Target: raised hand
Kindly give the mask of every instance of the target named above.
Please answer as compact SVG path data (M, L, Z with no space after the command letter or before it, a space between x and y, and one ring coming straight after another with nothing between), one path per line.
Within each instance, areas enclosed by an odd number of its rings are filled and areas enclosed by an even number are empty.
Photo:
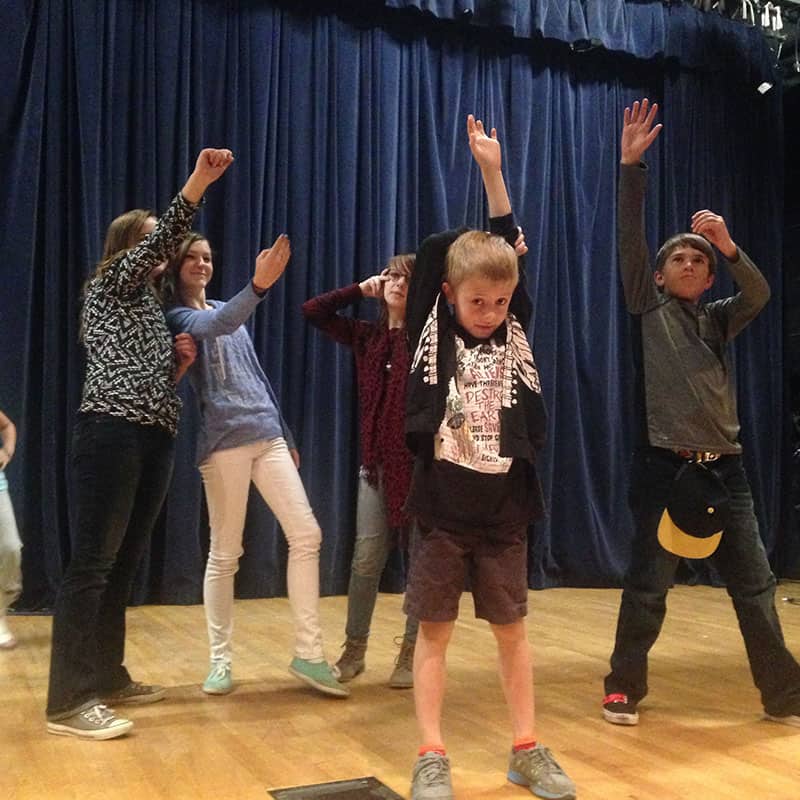
M207 179L207 183L209 184L217 180L223 174L233 161L234 157L231 151L227 149L221 149L207 148L200 151L195 166L195 173Z
M649 102L645 97L640 103L635 101L632 108L626 107L624 113L624 121L621 139L621 164L639 164L644 153L658 136L662 128L662 124L653 125L659 107L655 102L648 110Z
M386 267L380 274L372 276L359 283L359 287L364 297L379 298L383 296L385 283L389 280L388 274L389 270Z
M208 186L219 178L233 161L234 157L231 151L227 149L206 148L201 151L197 158L194 170L187 180L181 192L185 199L192 203L199 202Z
M497 138L497 132L495 128L491 129L490 135L486 134L482 120L476 120L470 113L467 118L467 130L470 148L474 158L482 171L490 170L500 171L502 164L502 157L500 144Z
M256 288L261 291L268 289L282 276L291 254L290 240L286 234L280 234L271 247L260 252L256 258L253 282Z
M735 260L737 255L737 248L730 235L723 217L709 210L705 209L693 213L691 220L691 232L702 236L715 246L730 260Z

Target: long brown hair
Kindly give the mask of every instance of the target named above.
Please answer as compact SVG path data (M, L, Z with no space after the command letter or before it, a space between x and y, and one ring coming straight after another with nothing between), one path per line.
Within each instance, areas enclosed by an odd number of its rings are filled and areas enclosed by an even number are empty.
M183 262L192 246L199 241L208 241L207 237L201 233L194 231L190 231L170 258L164 271L156 280L154 287L161 303L166 309L181 303L179 284L180 269Z
M413 252L409 254L398 254L389 259L385 268L391 272L398 272L403 275L409 280L415 265L416 256ZM389 317L388 309L383 290L382 291L379 300L379 311L378 324L383 325L388 325Z
M148 209L133 209L118 216L111 222L107 230L101 259L96 265L95 270L84 282L81 294L82 301L85 297L89 284L93 279L101 277L107 268L133 248L144 238L143 226L148 219L154 217L154 213ZM85 335L83 312L80 313L79 339L83 340Z
M110 224L107 231L102 256L96 267L94 277L98 277L113 263L135 246L144 238L143 227L148 219L154 217L154 213L148 209L132 209L115 218Z

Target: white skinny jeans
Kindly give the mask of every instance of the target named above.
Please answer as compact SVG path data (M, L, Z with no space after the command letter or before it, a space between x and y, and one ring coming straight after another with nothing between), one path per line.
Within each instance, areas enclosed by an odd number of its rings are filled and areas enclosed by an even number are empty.
M234 577L239 565L250 482L252 481L280 524L288 543L287 590L295 628L295 655L301 659L323 659L322 636L318 617L320 529L309 503L301 480L284 439L280 437L214 452L200 466L209 511L210 529L210 550L204 580L204 600L212 662L230 662L233 627Z
M4 615L9 605L19 596L21 589L21 544L9 491L5 488L0 490L0 616ZM4 477L0 472L0 480Z

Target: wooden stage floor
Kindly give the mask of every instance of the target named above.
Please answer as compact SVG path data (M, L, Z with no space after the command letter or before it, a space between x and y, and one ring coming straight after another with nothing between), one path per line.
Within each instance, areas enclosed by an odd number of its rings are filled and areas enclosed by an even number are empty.
M373 775L406 797L417 744L412 693L385 687L397 650L393 640L401 631L401 596L381 594L376 610L366 672L350 684L353 693L347 701L324 697L301 685L287 673L291 644L289 608L286 599L237 601L233 694L208 698L198 688L208 668L202 607L148 606L129 611L127 663L136 679L168 685L168 699L150 706L123 708L136 725L130 736L104 742L87 742L46 734L43 713L47 682L50 618L18 615L9 620L21 643L14 651L0 651L0 798L7 800L129 799L269 800L268 789ZM602 684L612 643L620 592L616 590L559 589L531 592L528 622L535 663L538 733L577 784L579 800L670 800L684 798L799 800L800 796L800 729L763 721L732 608L723 589L680 586L671 592L667 622L651 656L650 694L641 707L640 726L628 728L605 724L600 713ZM510 736L505 707L497 679L494 642L486 624L475 620L467 594L449 653L449 681L443 723L458 800L511 800L533 796L504 780ZM781 598L800 595L799 584L785 583L778 587L778 604L789 648L800 657L800 607ZM343 637L344 596L320 601L328 657L334 660Z

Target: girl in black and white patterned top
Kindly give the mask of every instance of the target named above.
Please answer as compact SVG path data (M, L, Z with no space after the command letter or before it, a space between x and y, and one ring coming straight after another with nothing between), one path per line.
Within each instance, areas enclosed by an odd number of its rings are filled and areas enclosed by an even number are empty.
M106 740L129 732L132 722L115 717L105 705L155 702L165 696L164 688L134 682L124 665L125 612L136 572L164 499L171 478L179 407L175 384L197 353L190 337L177 338L174 349L165 318L150 282L186 235L206 188L223 174L234 158L229 150L207 149L200 152L193 172L160 220L143 210L130 211L114 220L108 228L102 260L87 285L81 320L81 338L86 348L87 364L82 401L72 441L73 552L55 603L47 715L49 733Z

